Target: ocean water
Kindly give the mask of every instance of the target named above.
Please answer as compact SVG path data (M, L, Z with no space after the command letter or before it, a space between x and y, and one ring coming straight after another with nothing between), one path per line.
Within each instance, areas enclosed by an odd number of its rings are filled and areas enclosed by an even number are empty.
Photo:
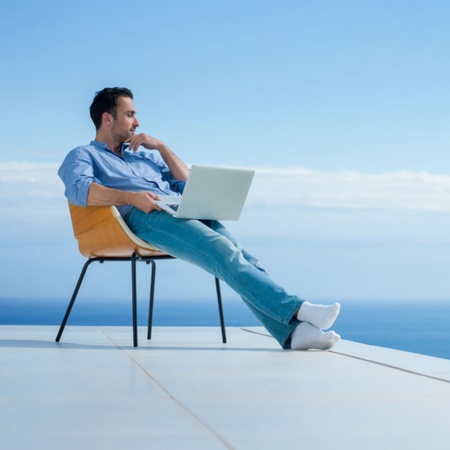
M368 344L450 359L450 301L369 301L341 301L342 307L341 313L333 328L337 332L345 339ZM154 315L154 326L219 326L219 318L216 300L161 300L155 302ZM59 325L67 307L68 299L62 300L0 299L0 324L45 325ZM95 301L79 298L74 306L68 325L131 325L131 301ZM256 326L260 325L245 305L240 301L223 299L226 326ZM147 325L148 305L141 301L138 304L138 325Z

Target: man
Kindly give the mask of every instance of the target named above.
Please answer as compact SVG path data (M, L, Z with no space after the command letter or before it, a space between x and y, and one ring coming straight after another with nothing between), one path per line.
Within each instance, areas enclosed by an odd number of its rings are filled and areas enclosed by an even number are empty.
M225 282L240 295L259 320L284 349L306 350L311 349L329 349L341 338L333 331L323 332L332 326L339 313L340 305L315 305L291 295L271 280L256 258L246 252L222 224L217 221L188 220L175 218L160 209L156 202L163 195L181 195L190 171L184 163L165 143L146 134L135 134L139 125L131 91L125 88L106 88L97 92L90 108L90 114L96 128L95 140L88 145L77 147L68 154L58 172L66 187L65 193L71 203L83 206L117 206L126 223L135 234L159 249L173 256L197 265Z

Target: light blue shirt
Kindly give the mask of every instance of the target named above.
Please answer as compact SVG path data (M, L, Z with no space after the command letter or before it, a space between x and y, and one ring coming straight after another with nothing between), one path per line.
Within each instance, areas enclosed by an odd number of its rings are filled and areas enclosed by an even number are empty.
M81 146L72 150L63 161L58 173L65 185L65 194L70 203L81 206L86 206L89 188L92 182L114 189L137 192L144 191L149 191L158 195L181 195L186 182L173 179L172 175L168 167L158 153L142 150L134 152L127 150L128 144L122 144L121 157L117 155L102 142L93 141L88 145ZM132 206L117 206L122 216L131 210Z

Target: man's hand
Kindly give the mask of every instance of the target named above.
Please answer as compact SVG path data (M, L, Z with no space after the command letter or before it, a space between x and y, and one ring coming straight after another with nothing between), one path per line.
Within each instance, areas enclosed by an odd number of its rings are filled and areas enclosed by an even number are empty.
M135 152L141 146L149 150L156 150L160 151L162 149L167 146L163 142L153 137L143 133L131 137L127 142L129 143L129 149Z
M109 206L114 205L118 206L125 205L131 205L147 213L148 213L154 210L163 210L155 202L162 199L159 196L151 192L145 191L138 192L130 191L124 191L106 187L95 182L92 182L89 188L87 201L87 205L92 206Z
M163 209L155 202L162 199L159 196L150 192L129 192L130 200L130 204L141 210L146 213L149 213L154 210L158 210L160 211Z
M129 149L135 152L141 145L148 150L157 150L169 168L174 179L186 181L189 174L189 169L181 159L176 155L172 151L165 143L153 137L142 133L132 137L127 141L129 144Z

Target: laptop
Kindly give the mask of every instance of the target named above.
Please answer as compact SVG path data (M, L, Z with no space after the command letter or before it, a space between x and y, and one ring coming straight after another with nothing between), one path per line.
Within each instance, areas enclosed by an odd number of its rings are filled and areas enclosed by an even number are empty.
M255 170L227 168L193 165L191 170L182 196L161 196L162 200L157 202L162 209L177 218L192 219L231 220L235 221L239 219L254 176Z

